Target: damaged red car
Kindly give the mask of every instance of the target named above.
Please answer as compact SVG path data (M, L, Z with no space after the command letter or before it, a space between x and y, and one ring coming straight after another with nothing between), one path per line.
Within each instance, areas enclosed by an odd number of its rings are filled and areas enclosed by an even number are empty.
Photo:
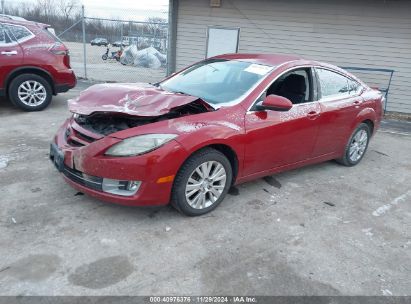
M219 56L199 62L156 84L100 84L89 87L68 104L73 115L59 129L51 146L50 157L67 182L76 189L94 197L114 203L134 206L163 205L170 203L185 215L199 215L209 212L219 205L232 185L302 166L334 159L346 166L357 165L363 157L371 137L379 127L382 115L383 95L349 73L332 65L285 55L232 54Z

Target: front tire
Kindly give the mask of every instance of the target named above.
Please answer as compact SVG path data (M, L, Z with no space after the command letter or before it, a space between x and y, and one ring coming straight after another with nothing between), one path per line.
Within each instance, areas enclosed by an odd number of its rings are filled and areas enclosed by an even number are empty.
M233 178L231 164L225 155L215 149L209 148L205 148L195 153L183 164L175 178L172 191L171 200L172 205L179 211L184 214L190 216L196 216L205 214L216 208L224 198L230 187Z
M11 81L9 88L9 98L14 105L26 111L40 111L46 108L50 104L52 97L52 89L50 84L47 80L40 76L35 74L24 74L18 76Z
M108 56L105 54L103 55L102 56L102 60L105 60L103 61L107 60Z
M349 140L345 148L344 154L343 158L337 159L337 162L345 166L354 166L358 164L364 156L368 146L371 134L369 126L365 123L361 123L354 131Z

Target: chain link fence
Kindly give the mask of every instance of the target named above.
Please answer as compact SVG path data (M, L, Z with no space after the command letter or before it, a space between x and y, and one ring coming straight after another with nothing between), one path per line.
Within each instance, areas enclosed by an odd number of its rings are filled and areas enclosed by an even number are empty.
M112 82L157 82L166 76L168 31L167 19L168 15L167 7L157 11L128 8L119 9L117 8L108 14L107 7L96 7L92 9L79 5L75 0L33 0L34 2L13 2L5 0L5 14L23 17L29 20L49 24L54 28L56 36L70 49L70 64L78 77L97 81ZM117 17L110 17L114 12Z

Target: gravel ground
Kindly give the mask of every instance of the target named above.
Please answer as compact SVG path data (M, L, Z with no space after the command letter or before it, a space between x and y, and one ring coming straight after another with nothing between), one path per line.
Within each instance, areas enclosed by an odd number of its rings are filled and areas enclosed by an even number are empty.
M80 195L65 183L48 160L49 142L63 120L69 116L65 102L90 84L81 81L77 88L55 98L48 110L37 113L23 113L0 100L0 259L0 295L211 295L215 294L286 295L411 295L411 124L387 121L373 139L363 160L357 167L345 168L332 161L275 175L238 186L215 211L205 216L193 218L184 217L168 206L160 208L130 208L104 203L84 195Z

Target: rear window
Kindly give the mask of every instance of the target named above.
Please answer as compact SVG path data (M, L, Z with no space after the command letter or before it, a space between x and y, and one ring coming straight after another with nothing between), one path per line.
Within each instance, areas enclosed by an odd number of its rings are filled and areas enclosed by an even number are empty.
M62 42L57 36L55 33L55 32L54 28L48 27L43 30L49 35L47 36L50 36L55 42L59 42L62 43Z

